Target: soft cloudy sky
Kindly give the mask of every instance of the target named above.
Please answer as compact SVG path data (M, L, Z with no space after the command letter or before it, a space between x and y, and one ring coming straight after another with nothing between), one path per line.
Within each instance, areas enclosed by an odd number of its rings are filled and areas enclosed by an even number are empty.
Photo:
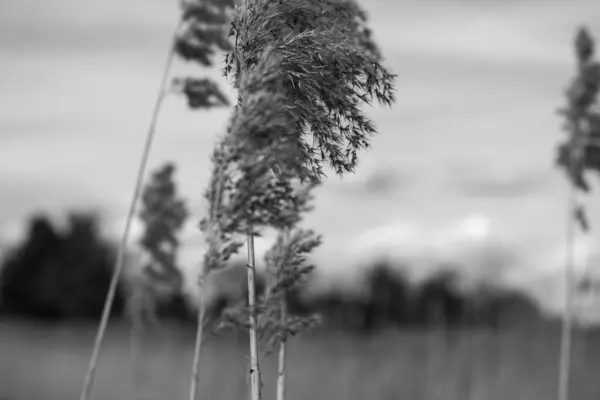
M562 135L555 111L562 101L562 92L573 72L572 42L575 29L583 22L593 29L600 26L600 10L595 1L449 1L364 0L377 38L386 57L386 63L398 76L397 102L392 110L376 108L369 112L380 130L371 150L365 153L357 174L341 181L334 175L318 193L318 207L307 222L326 236L322 256L334 261L342 241L383 225L417 226L434 231L476 214L488 218L491 231L500 232L520 244L527 256L546 260L564 241L566 218L566 182L553 165L554 146ZM0 228L5 239L17 234L22 218L36 208L57 211L73 206L102 208L115 232L122 228L164 60L178 16L177 2L162 0L47 1L3 0L0 5L0 182L1 191ZM217 133L225 128L229 111L189 112L182 98L172 97L165 103L152 156L151 168L168 159L179 163L182 190L192 201L196 221L202 216L201 196L208 174L208 158ZM192 224L187 239L189 249L195 249L202 240ZM592 225L600 225L600 209L592 206ZM179 62L174 69L174 75L195 70Z

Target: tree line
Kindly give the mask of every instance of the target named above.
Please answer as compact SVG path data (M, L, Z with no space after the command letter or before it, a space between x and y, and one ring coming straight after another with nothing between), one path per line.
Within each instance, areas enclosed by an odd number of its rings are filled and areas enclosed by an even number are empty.
M61 228L48 216L41 213L33 215L28 221L26 232L22 240L7 251L3 258L0 273L0 309L2 313L49 320L92 318L98 318L102 310L104 300L110 280L110 272L116 256L115 246L100 234L100 224L98 218L92 213L73 212L68 216L66 226ZM122 293L117 297L114 310L115 314L122 312L124 302Z
M102 235L99 217L92 213L72 212L62 228L46 215L36 214L29 219L25 236L4 255L0 269L0 313L52 321L68 321L100 318L116 254L116 247L111 240ZM495 328L542 319L536 303L524 293L483 287L476 291L466 292L458 287L459 272L441 271L416 284L410 281L390 265L381 263L370 267L366 280L366 296L358 297L341 292L331 291L308 298L301 287L288 293L289 313L299 315L317 313L321 316L322 325L367 331L389 326L406 327L444 326L449 327L484 326ZM195 323L195 312L181 292L177 292L157 305L156 311L159 317ZM127 289L121 284L113 310L114 317L125 317Z
M439 270L420 282L414 283L390 264L380 263L370 267L365 281L367 294L362 296L351 296L340 291L327 293L305 300L298 292L288 299L292 312L303 313L318 311L321 315L324 323L329 326L366 332L393 327L400 328L444 328L449 329L466 328L470 329L483 328L498 330L528 324L542 323L545 319L535 300L522 291L483 284L473 290L466 290L460 287L460 271Z

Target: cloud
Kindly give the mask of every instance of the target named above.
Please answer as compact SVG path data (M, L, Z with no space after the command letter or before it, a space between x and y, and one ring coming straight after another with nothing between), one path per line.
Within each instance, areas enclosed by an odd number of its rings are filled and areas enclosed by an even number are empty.
M365 5L371 16L377 39L384 44L394 42L394 47L423 54L443 54L449 57L498 62L564 62L564 50L556 44L560 37L570 34L576 22L593 20L594 9L589 3L581 2L576 6L547 1L543 6L510 2L485 2L480 4L452 1L435 1L436 12L431 12L431 2L393 2L372 0ZM26 51L59 52L109 52L152 51L155 42L167 43L179 11L174 3L157 0L134 0L125 2L113 0L85 4L72 0L53 0L51 5L30 0L5 0L0 7L0 46L22 53ZM544 9L543 18L539 12L540 6Z
M0 181L2 185L2 194L3 206L0 210L0 233L6 240L15 241L20 237L25 227L26 220L33 212L45 212L55 219L68 210L79 209L90 209L102 213L104 204L100 199L92 185L88 185L86 181L78 182L51 178L45 179L41 174L28 176L21 174L0 173Z
M326 186L340 196L348 195L371 196L400 196L407 191L415 189L418 182L416 178L416 172L397 166L386 165L380 166L375 166L361 165L356 174L350 174L342 179L333 178L325 183Z
M420 280L445 266L455 267L469 279L499 279L520 262L518 246L499 232L495 232L488 218L480 215L474 215L445 226L429 227L407 221L383 225L358 235L348 247L351 253L349 257L357 268L369 267L377 262L386 262L409 273L415 280Z
M461 195L476 197L492 197L497 199L506 198L515 198L533 196L548 192L557 181L557 175L554 170L546 169L530 168L526 170L513 172L503 173L491 170L483 162L479 163L473 162L472 163L459 165L447 169L448 178L447 176L448 185Z
M30 0L9 0L2 3L0 15L0 45L5 49L19 53L36 50L46 53L81 51L89 53L120 49L125 51L151 49L154 41L167 42L169 36L168 31L170 27L174 28L179 9L172 3L165 3L158 1L141 1L137 0L125 2L110 0L85 4L71 0L54 0L50 3L41 3Z
M432 2L421 2L417 5L412 2L392 2L373 2L371 14L376 14L378 28L376 32L377 39L392 38L397 44L396 48L415 54L443 55L449 58L469 60L470 62L499 63L504 64L557 65L570 63L569 59L565 57L575 28L582 23L595 24L600 18L600 12L589 3L584 1L565 4L556 1L536 2L499 2L435 1L435 12L431 11ZM398 15L404 16L402 27L382 21L396 20ZM398 34L398 29L402 29L402 34ZM540 15L541 7L544 11Z
M383 195L388 194L408 185L411 180L409 174L405 174L391 169L380 169L370 173L361 186L367 192L374 195Z

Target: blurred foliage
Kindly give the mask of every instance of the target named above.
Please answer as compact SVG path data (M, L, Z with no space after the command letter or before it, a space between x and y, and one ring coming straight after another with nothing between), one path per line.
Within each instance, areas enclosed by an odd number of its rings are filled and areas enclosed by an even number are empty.
M566 105L558 111L564 118L563 129L568 136L558 144L556 160L557 165L564 171L574 188L584 193L589 193L591 189L587 173L591 172L600 177L600 106L597 101L600 88L600 64L595 58L595 40L586 27L581 27L575 36L574 49L577 71L565 93ZM589 232L591 228L585 207L578 201L569 212L572 213L572 217L582 231ZM592 293L597 292L598 283L596 278L590 275L591 271L587 271L585 276L578 283L577 290L582 293Z
M183 278L177 258L179 247L179 235L189 214L185 201L178 192L174 177L176 170L174 163L167 162L155 170L144 187L142 195L139 217L144 227L140 243L142 249L149 257L140 270L130 274L127 284L127 309L129 316L137 321L150 322L155 322L157 317L173 312L179 317L187 318L189 314L182 289L183 285ZM137 268L136 264L131 266Z
M8 313L20 314L47 319L84 318L99 318L110 281L111 272L116 255L114 246L100 235L98 218L93 214L76 212L69 215L66 228L60 230L46 215L34 215L29 222L27 233L22 241L10 250L4 260L0 275L0 306L3 312ZM122 311L123 299L119 293L114 309L116 313Z
M297 290L289 294L290 314L306 315L318 311L323 315L323 323L325 327L333 327L368 332L390 327L405 328L423 327L489 329L496 330L509 328L522 325L543 323L545 319L540 310L536 301L524 292L483 285L474 291L461 290L457 284L461 272L448 270L441 270L419 283L410 282L396 267L382 263L372 266L367 278L368 296L353 296L340 292L331 291L314 298L304 298L301 291Z
M594 39L586 27L581 27L577 33L574 44L577 67L577 72L565 93L567 102L566 106L558 111L565 119L564 129L567 134L567 138L559 144L557 151L557 165L565 171L569 178L578 189L585 192L591 191L585 173L591 171L600 174L600 110L598 106L597 99L600 88L600 63L595 60L595 46Z
M144 268L144 273L148 274L150 278L171 283L175 292L180 291L183 282L180 269L177 264L177 254L179 247L178 236L185 223L189 213L184 200L180 197L174 180L175 166L171 163L166 163L154 172L144 188L142 196L142 207L139 216L144 226L144 231L140 243L143 249L151 255L153 261Z
M337 327L368 332L391 326L401 328L434 326L502 329L521 324L542 323L543 317L536 302L524 292L487 287L468 292L459 290L456 284L457 274L442 271L417 284L409 281L395 266L382 263L371 266L367 279L368 295L364 297L353 297L345 293L332 291L313 298L305 297L304 286L297 286L286 291L288 310L292 318L320 313L324 329ZM99 221L93 214L72 213L64 229L59 229L46 215L35 215L30 219L26 236L7 253L0 274L0 309L4 312L37 318L58 319L99 318L101 312L115 256L115 247L99 234ZM216 313L224 312L230 305L240 303L234 298L239 290L239 298L246 304L245 265L240 263L239 285L215 292ZM163 317L194 323L194 315L181 293L160 306L156 313ZM123 313L123 291L120 290L113 313ZM310 275L305 284L310 285L315 276ZM233 286L227 282L220 282L220 287ZM263 286L264 276L257 279Z
M229 15L233 8L233 0L185 0L181 2L182 8L182 19L181 28L176 37L174 45L175 53L182 59L188 62L195 63L202 67L209 68L214 66L216 57L218 52L225 52L231 50L231 45L227 39L228 24L230 19ZM183 78L175 78L173 82L173 88L186 96L189 107L193 109L207 109L215 107L227 106L231 103L215 82L209 78L187 77Z

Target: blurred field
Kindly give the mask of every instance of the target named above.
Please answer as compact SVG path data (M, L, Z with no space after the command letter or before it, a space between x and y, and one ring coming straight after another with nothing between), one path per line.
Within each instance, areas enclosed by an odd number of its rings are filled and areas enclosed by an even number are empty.
M425 332L385 332L368 337L346 333L313 333L293 342L290 350L289 399L362 399L376 399L523 400L550 399L555 397L558 353L558 334L555 328L540 330L502 332L497 338L492 332L429 334ZM92 346L95 326L48 327L37 324L0 320L0 400L77 400ZM139 395L145 399L186 399L188 387L194 332L190 329L170 328L146 334L144 342L143 388ZM245 399L246 387L245 371L247 367L244 342L231 337L211 337L205 347L202 368L202 399ZM93 399L134 399L128 334L125 324L111 326L101 359ZM574 339L572 400L598 400L600 396L600 375L599 334L577 332ZM276 359L273 355L263 362L266 399L273 399Z

